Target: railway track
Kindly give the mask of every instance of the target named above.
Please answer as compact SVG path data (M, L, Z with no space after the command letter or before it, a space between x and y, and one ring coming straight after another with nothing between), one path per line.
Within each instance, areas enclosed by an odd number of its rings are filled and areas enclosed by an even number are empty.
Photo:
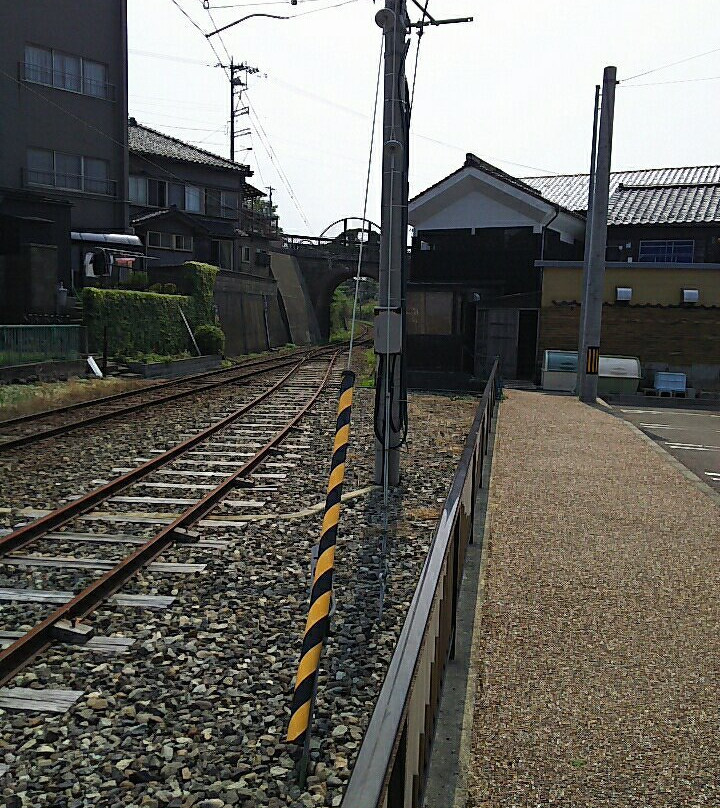
M257 377L266 372L290 367L300 359L326 354L334 348L322 347L301 353L268 358L246 363L239 367L219 369L138 389L71 404L37 413L0 421L0 453L27 446L39 441L67 434L73 431L139 412L145 412L155 407L221 388L238 384Z
M13 585L0 587L0 599L5 607L4 627L0 633L0 685L4 685L30 661L56 641L122 647L122 637L92 637L93 628L86 618L100 607L169 608L173 597L150 594L128 594L121 591L139 572L148 569L159 575L200 575L204 564L156 561L164 551L188 548L190 555L221 549L229 542L200 537L212 511L231 513L250 511L264 505L255 497L274 490L307 446L297 439L305 419L333 376L339 349L333 349L330 356L294 359L287 372L251 400L167 450L158 450L155 457L138 459L139 466L114 468L119 475L85 494L0 538L0 557ZM0 706L36 710L38 695L5 687L0 693ZM53 689L46 701L59 712L73 704L73 697ZM146 511L159 506L172 513L151 514ZM88 548L101 548L100 555L87 556ZM8 622L15 619L17 628L10 628Z

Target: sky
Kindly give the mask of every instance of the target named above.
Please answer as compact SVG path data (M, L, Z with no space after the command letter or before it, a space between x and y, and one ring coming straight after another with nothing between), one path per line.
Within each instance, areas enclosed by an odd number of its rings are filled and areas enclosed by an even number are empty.
M586 172L589 163L594 91L607 64L618 67L612 170L720 163L720 38L716 30L718 0L431 0L427 9L435 18L473 16L474 23L427 28L419 51L410 148L410 195L414 195L461 166L469 151L516 176ZM209 12L201 0L128 0L129 113L142 123L228 157L229 82L208 42L226 63L229 56L259 68L248 87L250 114L239 119L238 129L251 128L251 135L238 138L236 158L250 165L256 187L272 186L284 232L317 236L336 219L362 215L381 36L374 17L383 0L301 0L293 7L288 0L209 0ZM380 105L368 200L368 219L380 222ZM207 41L203 33L254 12L298 17L284 20L256 16ZM414 33L407 64L412 78L418 39ZM411 18L419 15L410 3Z

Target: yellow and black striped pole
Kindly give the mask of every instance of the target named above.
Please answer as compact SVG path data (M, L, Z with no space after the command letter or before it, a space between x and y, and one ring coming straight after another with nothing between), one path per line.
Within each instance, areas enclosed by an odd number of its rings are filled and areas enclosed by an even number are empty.
M351 412L355 374L349 370L344 370L342 379L337 411L337 419L332 458L321 534L310 599L310 606L303 639L301 657L297 673L287 740L304 747L301 780L307 765L310 730L320 657L329 626L335 551L347 450L349 439Z

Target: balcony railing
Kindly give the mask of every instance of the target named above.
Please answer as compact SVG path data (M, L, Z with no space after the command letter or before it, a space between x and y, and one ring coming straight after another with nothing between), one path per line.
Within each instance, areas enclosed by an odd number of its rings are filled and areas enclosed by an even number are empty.
M20 62L19 67L21 78L26 81L93 97L114 101L116 92L115 85L106 82L102 82L74 73L60 71L25 62Z
M279 233L278 218L276 215L270 215L249 209L243 206L240 211L240 224L241 228L251 234L257 234L269 238L273 238L277 237Z
M49 171L24 170L24 185L46 187L58 189L76 191L107 196L116 196L117 190L117 184L115 180L93 178L85 175L70 174L65 172Z

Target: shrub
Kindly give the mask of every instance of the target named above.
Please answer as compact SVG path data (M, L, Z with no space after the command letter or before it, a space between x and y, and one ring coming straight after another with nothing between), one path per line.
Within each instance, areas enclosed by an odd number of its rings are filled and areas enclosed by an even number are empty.
M177 287L175 283L165 283L161 285L162 287L161 291L165 294L172 295L177 294Z
M140 291L147 289L149 281L147 272L143 271L133 271L130 275L127 285L128 288L133 290Z
M163 284L159 283L155 283L151 285L150 285L148 289L149 292L158 293L162 293L163 291Z
M212 354L222 354L225 342L225 336L223 330L217 326L206 324L198 327L195 331L194 336L201 353L205 355Z

